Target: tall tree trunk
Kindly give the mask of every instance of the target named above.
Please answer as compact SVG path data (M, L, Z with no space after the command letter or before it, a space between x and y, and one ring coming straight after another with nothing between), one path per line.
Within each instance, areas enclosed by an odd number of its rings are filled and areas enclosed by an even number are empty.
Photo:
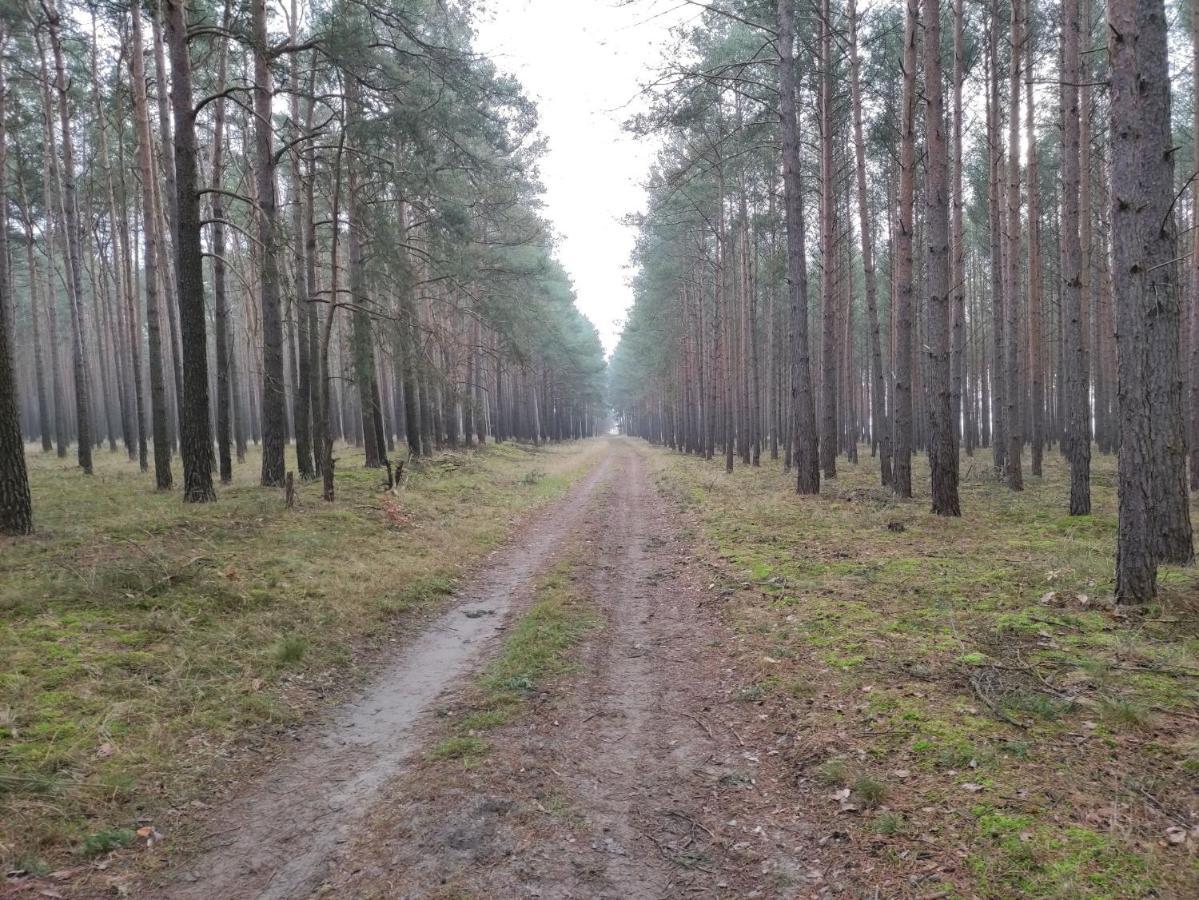
M1111 133L1112 273L1117 309L1117 369L1120 430L1116 596L1120 603L1142 603L1155 596L1157 563L1164 559L1182 562L1192 543L1187 499L1178 351L1179 301L1173 263L1176 236L1172 213L1174 194L1166 16L1162 0L1108 0L1108 50L1111 63Z
M1080 237L1079 167L1080 163L1078 86L1080 70L1079 0L1062 0L1063 67L1061 91L1062 143L1061 264L1061 291L1065 326L1064 343L1064 372L1066 399L1065 448L1071 471L1069 510L1070 515L1090 515L1090 479L1089 404L1081 306L1082 256ZM1090 210L1080 210L1085 216Z
M152 141L145 84L144 53L141 26L140 0L131 0L131 74L138 161L142 185L144 246L143 257L151 403L151 426L157 490L168 490L172 487L171 451L167 421L167 407L160 319L158 261L159 245L155 197L156 181L153 164Z
M0 231L0 534L21 535L33 532L32 506L19 416L18 391L11 350L12 324L8 318L10 308L8 258L8 229L4 226ZM7 211L7 95L3 59L0 54L0 210ZM6 34L0 33L0 51L6 49L8 39Z
M832 37L831 8L829 0L822 0L820 23L820 63L821 73L819 90L820 158L820 231L822 334L821 366L823 374L822 385L820 448L821 468L826 479L835 478L838 447L838 382L837 317L835 284L836 252L832 117Z
M161 299L165 308L169 334L176 415L180 416L184 407L183 386L184 379L178 307L178 274L174 269L172 252L177 240L178 216L177 199L176 164L172 150L173 140L163 34L164 3L159 2L150 13L152 44L157 90L159 141L160 151L157 158L162 170L163 184L155 190L160 216L165 218L166 227L158 227L159 252L158 256L159 274L163 288Z
M365 450L365 465L369 468L382 467L384 461L383 436L377 432L377 392L375 388L375 359L363 256L363 206L358 175L359 153L350 153L348 160L347 201L349 268L349 301L352 305L352 331L354 378L358 393ZM351 136L360 126L361 116L358 85L352 75L346 81L346 127Z
M919 0L906 0L903 54L903 77L901 123L899 210L896 235L897 281L895 304L896 337L895 362L895 442L894 489L901 498L912 497L911 463L913 428L912 380L913 376L913 212L915 189L915 125L918 9Z
M1021 0L1011 2L1011 56L1009 73L1008 161L1006 250L1005 255L1006 274L1005 397L1007 408L1006 422L1008 445L1007 460L1007 484L1012 491L1023 490L1022 462L1023 436L1021 413L1022 385L1019 365L1020 327L1021 187L1019 147L1022 51L1024 43L1023 24L1023 8Z
M1042 477L1044 430L1043 416L1044 409L1042 310L1042 283L1040 240L1039 177L1037 138L1035 127L1034 85L1030 77L1026 84L1026 126L1029 157L1026 174L1028 199L1028 300L1030 404L1029 415L1031 453L1030 466L1033 477ZM1032 21L1032 0L1026 0L1028 21Z
M929 451L931 478L932 510L939 516L961 516L958 490L958 458L955 438L951 373L950 321L952 315L950 296L949 183L942 80L939 0L923 0L925 125L927 146L926 221L928 320L928 355Z
M54 0L43 0L43 8L47 17L47 29L54 61L55 73L54 83L58 98L58 109L61 132L62 163L59 173L68 268L68 296L71 306L71 325L73 364L76 400L76 429L78 462L85 474L92 475L92 430L89 381L86 369L82 291L82 234L75 177L74 145L71 131L68 86L60 36L61 19Z
M263 350L262 399L262 454L261 485L281 487L284 483L286 430L282 316L281 318L278 218L272 128L273 83L266 9L266 0L251 0L252 38L254 62L254 121L257 193L259 209L260 295Z
M796 117L797 80L794 56L795 22L793 0L778 0L779 87L787 248L787 277L791 296L792 362L792 386L794 413L794 460L797 476L797 491L802 494L817 494L820 486L819 439L816 427L814 398L812 389L808 332L807 276L800 160L800 142Z
M224 196L222 192L224 172L226 100L222 97L214 101L214 116L212 162L212 226L211 231L214 314L216 383L216 434L219 477L222 484L229 484L232 478L231 426L230 419L230 336L227 288ZM228 55L228 39L222 37L218 53L216 94L222 94L226 90ZM226 0L221 27L228 32L231 16L231 0Z
M987 55L988 111L987 124L988 146L988 210L990 258L992 325L992 351L989 375L992 456L995 472L1000 475L1005 471L1008 445L1006 422L1007 408L1004 371L1005 361L1005 325L1004 305L1002 198L1003 142L1000 133L1001 122L999 98L1000 94L997 44L999 27L998 0L992 0L987 26Z
M964 40L964 11L963 0L954 0L953 17L953 77L952 81L953 125L953 161L951 215L951 282L952 350L952 432L956 447L965 430L964 387L966 364L965 268L963 210L963 120L962 87L965 79ZM966 441L967 454L972 452L974 440L971 436Z
M292 140L297 144L290 149L292 184L292 204L294 301L293 305L297 328L296 366L297 372L293 404L293 427L299 476L306 481L315 477L310 414L312 408L311 399L310 319L309 314L311 304L307 289L306 235L304 230L303 183L299 142L303 135L300 119L299 98L300 93L299 54L292 54L289 64L290 115L292 122ZM289 19L291 44L298 44L299 11L297 0L292 0Z
M185 0L165 0L166 28L170 51L174 124L174 157L176 177L176 214L175 257L184 380L180 413L180 444L184 475L183 502L210 502L216 499L212 481L212 444L209 399L208 365L198 164Z

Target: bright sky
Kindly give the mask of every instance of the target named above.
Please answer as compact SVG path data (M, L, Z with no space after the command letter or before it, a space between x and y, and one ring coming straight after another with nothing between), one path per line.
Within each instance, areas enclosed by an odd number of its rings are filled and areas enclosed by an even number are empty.
M550 142L540 170L546 189L546 210L559 237L558 257L573 278L580 308L595 324L608 353L614 349L625 313L632 301L628 264L636 231L620 222L625 215L645 209L641 184L654 158L655 144L637 140L622 131L621 122L639 108L638 90L658 66L671 26L696 17L699 8L679 0L489 0L479 16L477 50L493 58L501 69L518 77L539 107L541 129Z

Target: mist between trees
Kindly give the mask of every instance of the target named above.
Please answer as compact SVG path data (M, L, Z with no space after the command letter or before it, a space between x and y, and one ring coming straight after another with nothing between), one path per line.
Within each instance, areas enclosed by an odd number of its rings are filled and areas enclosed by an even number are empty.
M1118 601L1137 604L1155 596L1157 564L1193 562L1186 448L1199 445L1199 324L1194 136L1199 130L1194 78L1199 78L1199 7L1151 0L1026 0L859 2L852 0L746 0L711 5L680 40L653 83L654 107L632 127L663 137L636 252L636 301L611 367L612 402L626 430L686 452L759 466L764 454L793 472L799 493L813 494L865 445L875 457L882 485L911 498L913 453L928 453L934 513L970 516L958 498L961 457L975 457L1013 492L1040 475L1045 452L1061 452L1070 464L1070 491L1061 501L1073 516L1090 514L1091 453L1118 454L1119 519L1115 590ZM1199 451L1190 454L1190 486L1199 488Z
M413 0L310 2L175 2L117 4L27 0L0 8L0 291L0 532L22 534L35 525L24 462L24 438L63 458L73 451L82 472L91 475L93 448L121 446L160 491L181 487L183 501L212 502L251 441L262 444L261 485L281 487L290 476L323 480L325 499L334 500L335 441L364 445L367 466L381 468L443 448L511 438L535 443L592 435L601 425L604 360L597 332L579 312L539 207L537 112L518 84L471 49L471 11L466 4ZM183 485L175 485L174 455L181 457Z

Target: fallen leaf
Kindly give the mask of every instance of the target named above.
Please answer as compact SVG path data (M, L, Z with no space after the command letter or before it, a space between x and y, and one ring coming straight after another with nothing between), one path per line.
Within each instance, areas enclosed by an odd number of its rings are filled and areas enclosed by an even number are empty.
M976 793L984 789L981 784L970 782L966 782L961 785L962 789L972 793Z

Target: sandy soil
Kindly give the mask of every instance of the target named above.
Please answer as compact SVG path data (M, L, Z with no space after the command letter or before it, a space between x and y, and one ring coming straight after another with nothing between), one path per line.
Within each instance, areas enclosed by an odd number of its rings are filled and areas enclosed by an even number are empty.
M164 898L445 897L627 898L706 897L816 897L828 894L805 811L798 807L792 778L793 736L773 733L766 716L741 694L749 676L739 668L737 639L721 620L719 595L704 584L705 564L695 554L678 514L654 487L648 452L626 439L611 439L600 461L564 498L542 512L460 592L459 600L393 659L357 698L336 709L323 723L295 733L293 747L204 821L207 838L199 852L175 856L153 884L123 885L122 896ZM528 714L487 734L490 752L474 767L426 753L449 734L451 713L477 690L472 676L498 650L505 630L527 607L538 578L561 560L571 560L573 579L602 622L574 651L576 666L532 700Z
M754 705L734 699L742 682L726 650L734 638L720 621L674 513L652 485L645 459L631 442L613 441L611 454L616 475L612 488L601 496L582 539L594 542L594 564L579 572L580 581L605 622L581 650L578 671L562 680L525 721L488 735L493 750L475 771L454 763L425 761L392 786L366 829L338 864L328 888L332 896L429 897L649 898L686 896L777 897L813 894L795 845L805 837L793 809L778 809L777 750L759 751L763 737ZM788 826L777 826L780 811Z

